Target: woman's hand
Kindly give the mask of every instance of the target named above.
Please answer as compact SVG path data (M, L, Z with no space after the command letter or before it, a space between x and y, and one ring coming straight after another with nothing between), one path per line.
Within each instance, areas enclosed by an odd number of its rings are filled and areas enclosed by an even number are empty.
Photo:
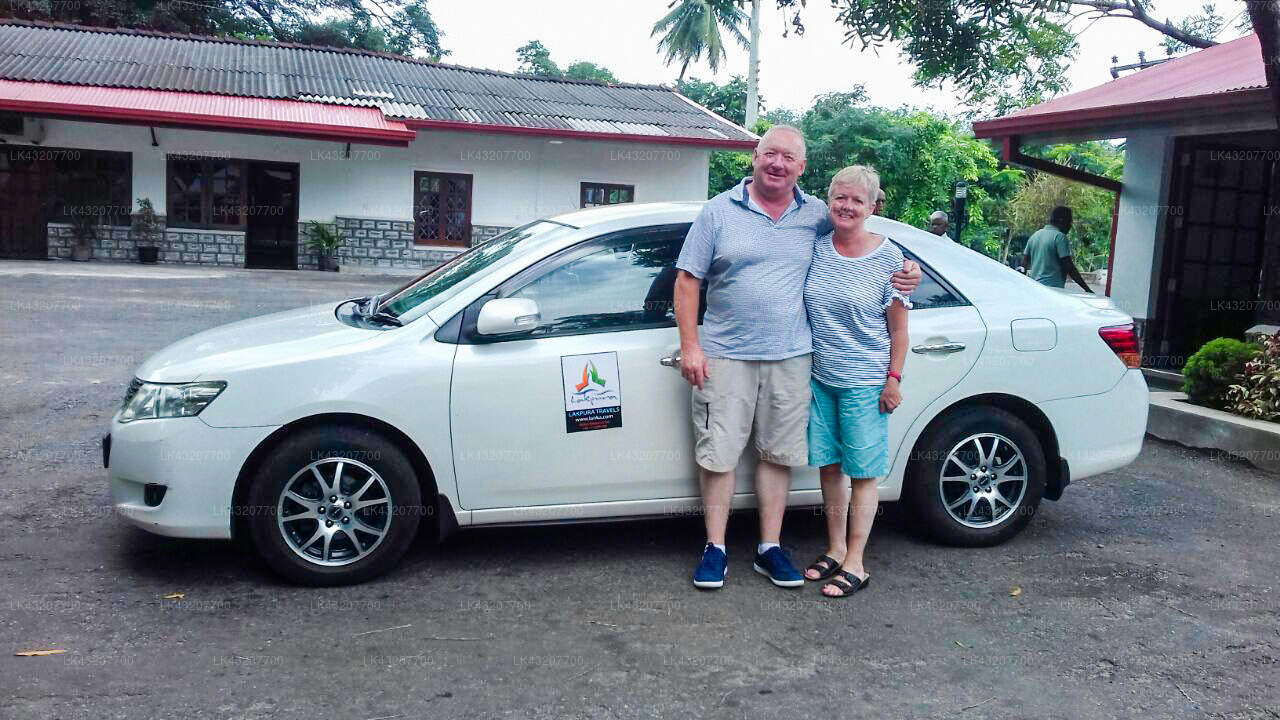
M899 382L896 378L890 377L887 380L882 391L879 402L879 409L881 413L892 413L901 403L901 396Z

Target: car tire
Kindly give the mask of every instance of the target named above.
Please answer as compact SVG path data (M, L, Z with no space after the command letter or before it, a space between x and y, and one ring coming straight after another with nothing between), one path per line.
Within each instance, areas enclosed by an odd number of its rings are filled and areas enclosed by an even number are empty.
M905 497L922 530L936 542L965 548L997 545L1017 535L1032 519L1044 494L1047 466L1041 443L1028 425L1012 413L993 406L964 407L935 422L917 442L907 472Z
M363 582L385 573L399 561L415 538L421 517L431 509L422 507L421 491L411 462L396 445L374 431L358 427L332 426L303 429L283 440L259 467L249 491L250 535L257 552L272 569L294 583L316 586L336 586Z

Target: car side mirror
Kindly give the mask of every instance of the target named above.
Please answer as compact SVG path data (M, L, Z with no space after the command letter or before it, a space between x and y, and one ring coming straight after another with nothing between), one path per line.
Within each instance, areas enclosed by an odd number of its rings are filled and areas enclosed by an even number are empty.
M537 302L531 299L510 297L489 300L482 306L476 321L476 333L486 336L503 336L530 332L538 327L540 320L540 314Z

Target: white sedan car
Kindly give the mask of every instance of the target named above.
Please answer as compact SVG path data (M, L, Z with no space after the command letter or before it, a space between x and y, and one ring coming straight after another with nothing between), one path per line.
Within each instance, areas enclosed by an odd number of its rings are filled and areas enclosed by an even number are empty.
M701 504L692 449L690 390L678 371L678 340L671 301L676 257L701 202L626 205L576 212L516 228L389 293L271 314L201 332L162 350L140 366L102 444L114 505L127 521L164 536L224 539L246 534L269 566L295 582L329 586L366 580L391 569L420 530L440 538L461 527L697 514ZM909 226L873 216L867 227L891 238L924 267L924 280L914 295L902 403L890 420L892 469L878 487L882 501L906 500L930 536L943 543L979 547L1005 541L1027 525L1043 498L1058 499L1069 481L1126 465L1139 453L1146 425L1147 397L1132 320L1104 299L1086 300L1049 289L973 251ZM796 506L821 504L818 474L812 467L795 471L789 502ZM736 508L752 507L752 457L739 466Z

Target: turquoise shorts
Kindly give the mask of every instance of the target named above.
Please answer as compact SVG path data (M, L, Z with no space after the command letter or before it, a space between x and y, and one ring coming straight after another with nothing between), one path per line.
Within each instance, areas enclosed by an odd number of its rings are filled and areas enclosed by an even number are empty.
M889 414L879 412L879 401L884 385L871 385L842 388L832 387L812 378L810 382L812 391L807 438L810 465L818 467L839 463L844 474L852 478L875 478L887 475L889 470L888 447L888 432Z

